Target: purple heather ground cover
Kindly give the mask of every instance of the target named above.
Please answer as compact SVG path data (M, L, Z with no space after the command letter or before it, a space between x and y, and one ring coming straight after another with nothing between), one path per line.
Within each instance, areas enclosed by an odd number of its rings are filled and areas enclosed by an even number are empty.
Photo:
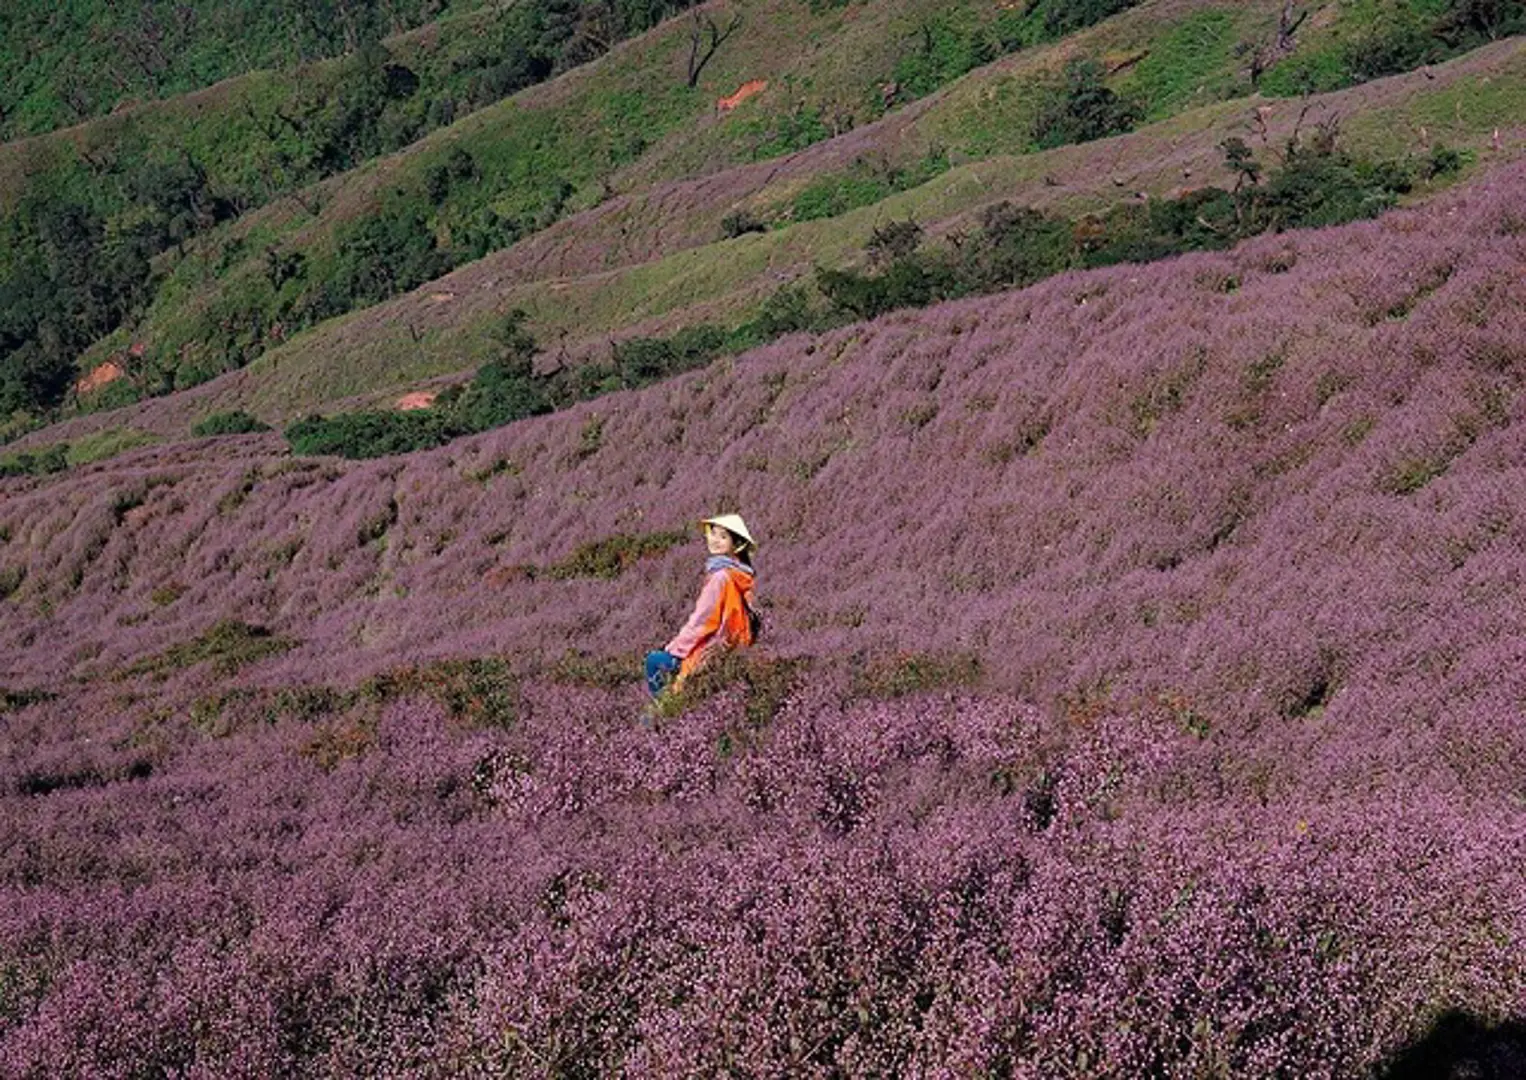
M1378 1072L1450 1012L1487 1027L1526 1017L1526 406L1526 167L1511 166L1429 205L1331 231L1261 238L1232 252L1090 273L775 345L644 391L608 397L413 457L361 463L290 459L273 435L147 448L55 478L0 483L0 1075L492 1075L1361 1076ZM666 532L717 509L741 508L764 541L759 580L769 626L753 670L793 671L761 711L758 686L728 685L654 728L641 725L636 658L679 623L697 585L698 542L645 557L612 579L556 572L591 541ZM512 674L489 686L426 674L452 658L488 659ZM1477 1050L1473 1074L1519 1075L1521 1045L1500 1039ZM967 674L942 687L865 676L921 664ZM228 619L269 631L199 653Z

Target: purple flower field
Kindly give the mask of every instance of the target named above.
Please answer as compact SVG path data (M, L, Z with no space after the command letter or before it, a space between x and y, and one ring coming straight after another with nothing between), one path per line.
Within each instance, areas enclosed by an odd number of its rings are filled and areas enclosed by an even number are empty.
M1515 165L1427 205L1335 230L1261 238L1230 253L1098 271L774 345L681 378L403 458L358 463L288 457L277 435L243 436L147 448L53 478L0 481L0 1076L540 1075L1293 1076L1442 1075L1404 1055L1449 1016L1479 1031L1456 1075L1526 1075L1526 545L1526 166ZM645 727L637 660L681 623L699 583L700 538L603 575L577 571L587 544L669 532L719 509L740 509L758 534L766 642L684 713Z

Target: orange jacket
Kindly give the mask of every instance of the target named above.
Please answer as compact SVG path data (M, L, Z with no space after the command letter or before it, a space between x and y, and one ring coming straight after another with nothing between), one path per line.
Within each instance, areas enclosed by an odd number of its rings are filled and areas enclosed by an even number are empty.
M728 648L753 644L750 613L754 590L754 575L735 560L727 559L726 564L708 573L703 590L689 619L683 628L666 646L664 650L681 660L679 679L683 679L701 666L711 656Z

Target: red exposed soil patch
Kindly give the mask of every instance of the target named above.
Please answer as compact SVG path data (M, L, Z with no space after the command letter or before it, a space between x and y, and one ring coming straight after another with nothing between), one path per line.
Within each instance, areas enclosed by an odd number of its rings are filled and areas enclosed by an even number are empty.
M432 406L437 396L437 391L416 391L403 396L396 402L395 407L398 411L412 411L426 409Z
M76 382L76 389L78 393L83 394L91 392L107 385L125 376L125 371L116 361L108 361L93 369L88 375Z
M741 85L735 93L727 97L719 98L715 104L719 112L727 112L733 109L746 100L764 91L770 84L765 80L752 80Z

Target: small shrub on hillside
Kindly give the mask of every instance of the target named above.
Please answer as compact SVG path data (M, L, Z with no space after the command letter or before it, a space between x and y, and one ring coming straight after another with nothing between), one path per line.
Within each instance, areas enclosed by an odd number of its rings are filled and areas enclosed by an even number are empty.
M946 261L923 256L918 252L923 230L915 222L908 220L874 228L866 247L871 272L816 268L816 285L838 313L856 319L869 319L898 308L923 306L954 295L957 290Z
M893 221L885 225L874 226L865 248L873 264L886 265L911 256L920 246L924 234L922 228L914 220L908 219L904 221Z
M326 417L319 415L303 418L286 428L285 436L295 453L312 455L329 454L350 458L372 458L436 447L464 432L453 416L431 409L405 412L362 411Z
M1342 60L1352 79L1359 82L1412 70L1422 64L1438 62L1446 53L1445 45L1432 34L1428 25L1418 14L1408 9L1390 13L1390 17L1374 23L1362 34L1344 45Z
M1413 186L1412 165L1402 162L1361 162L1336 148L1333 134L1318 139L1311 145L1290 144L1282 168L1273 173L1246 198L1239 234L1253 235L1261 232L1339 224L1375 216L1393 205L1400 194L1407 193Z
M726 344L726 331L707 323L684 328L667 338L629 338L612 346L615 373L622 388L634 388L646 385L665 377L704 366L718 355Z
M1063 37L1090 26L1136 5L1140 0L1035 0L1027 6L1025 14L1041 26L1046 39L1053 40Z
M1069 264L1073 231L1069 222L1006 201L985 208L980 217L980 231L974 238L964 238L956 250L961 275L974 292L1025 286L1061 271Z
M476 162L468 151L459 146L452 149L443 160L432 165L425 172L423 182L424 192L431 205L438 207L446 201L453 189L464 183L475 182L481 176Z
M334 314L382 301L440 276L451 269L451 259L439 245L421 208L403 204L345 227L338 236L338 259L328 283L330 289L326 303L342 305Z
M1474 42L1497 40L1526 32L1526 0L1447 0L1444 13L1434 26L1434 32L1455 48L1465 47Z
M875 204L893 194L915 188L946 172L950 166L946 149L934 145L920 160L907 167L896 166L885 159L860 158L845 172L823 176L799 191L790 203L789 218L798 222L834 217L859 207Z
M534 373L534 359L538 351L538 343L524 326L528 314L516 308L503 321L495 335L500 357L479 368L474 378L457 397L447 399L444 403L453 413L454 423L446 426L465 432L481 432L526 417L551 411L552 403L544 379Z
M0 569L0 600L8 599L18 591L26 576L27 570L21 566L12 566Z
M1031 133L1034 142L1041 150L1089 141L1130 131L1142 119L1143 111L1138 104L1120 97L1104 84L1105 70L1100 62L1085 58L1077 58L1068 62L1061 76L1042 90Z
M765 117L749 122L748 126L755 138L752 153L753 160L763 160L792 153L830 138L833 133L824 120L819 108L801 107L784 116L772 119Z
M449 433L485 431L526 417L542 414L552 409L552 403L547 393L544 380L536 377L527 361L496 361L483 365L472 380L454 400L446 403L454 412L454 421L441 424L440 433L445 438L454 437Z
M5 458L0 458L0 477L13 476L41 476L62 472L69 467L67 455L69 445L60 443L49 446L36 452L22 451Z
M196 437L205 437L263 432L271 430L270 427L245 411L231 411L212 414L198 422L191 428L191 434Z
M1455 174L1460 170L1465 162L1464 153L1438 144L1432 148L1423 168L1423 178L1428 181Z
M751 233L763 233L768 231L768 225L753 211L743 208L731 212L722 219L722 234L730 240Z
M781 287L766 300L755 317L738 327L732 334L732 341L740 348L747 348L770 341L785 334L800 331L825 329L830 323L829 313L819 307L820 292L808 284L798 283Z
M884 270L875 273L817 268L816 281L818 287L839 314L855 320L871 319L890 311L908 307L921 307L955 295L952 276L943 263L914 254L890 263Z
M957 19L947 13L924 18L911 36L910 46L896 63L893 78L901 96L908 100L923 97L969 72L996 59L1002 50L1002 43L982 26Z

